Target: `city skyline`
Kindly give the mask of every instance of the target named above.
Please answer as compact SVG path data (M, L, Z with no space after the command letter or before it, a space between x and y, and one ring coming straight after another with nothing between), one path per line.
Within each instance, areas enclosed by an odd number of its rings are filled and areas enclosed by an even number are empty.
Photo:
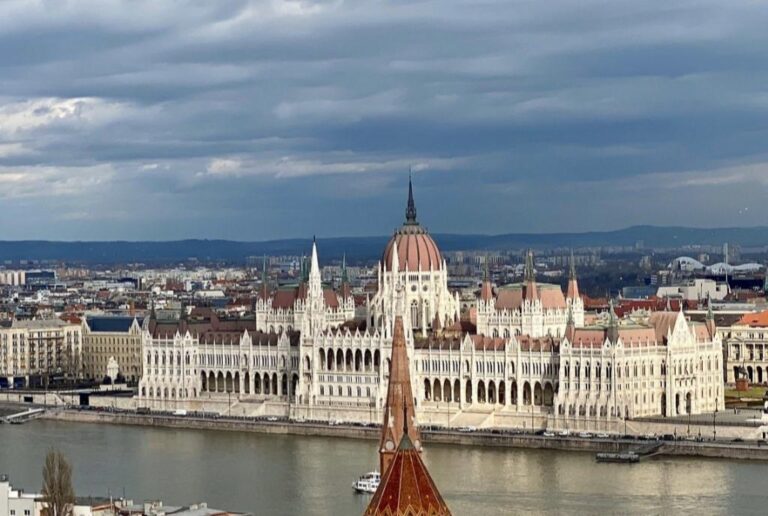
M216 238L256 241L290 237L387 235L399 224L408 170L412 166L422 221L435 233L481 234L609 230L640 224L710 227L763 225L768 218L764 198L768 176L762 144L766 68L759 49L765 48L765 10L751 2L736 2L723 12L718 3L615 3L545 4L494 2L478 4L301 2L141 3L110 2L58 4L11 1L0 5L0 33L3 94L0 98L0 182L3 186L0 239L107 240L167 240L185 238Z

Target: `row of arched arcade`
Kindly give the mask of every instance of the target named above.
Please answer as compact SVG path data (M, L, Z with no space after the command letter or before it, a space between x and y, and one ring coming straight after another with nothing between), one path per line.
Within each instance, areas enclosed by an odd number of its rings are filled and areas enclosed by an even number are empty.
M463 390L460 379L451 380L447 379L427 379L423 379L424 395L425 401L444 402L492 404L503 405L554 406L555 387L550 381L538 382L523 382L521 392L518 392L518 382L514 380L510 382L489 380L479 380L475 382L469 379L465 380Z
M296 373L292 374L290 385L288 374L284 373L280 376L276 373L254 373L246 372L241 376L239 371L235 371L234 374L230 371L225 372L201 371L200 375L201 381L201 393L233 393L249 395L272 395L285 396L297 392L299 377Z

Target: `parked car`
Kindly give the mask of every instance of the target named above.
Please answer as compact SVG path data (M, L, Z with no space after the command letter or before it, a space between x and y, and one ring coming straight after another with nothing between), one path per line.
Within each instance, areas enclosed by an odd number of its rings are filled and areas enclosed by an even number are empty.
M571 435L571 434L570 430L566 429L559 431L558 435L562 437L567 437Z
M554 437L555 435L555 433L551 431L544 431L542 435L546 437Z

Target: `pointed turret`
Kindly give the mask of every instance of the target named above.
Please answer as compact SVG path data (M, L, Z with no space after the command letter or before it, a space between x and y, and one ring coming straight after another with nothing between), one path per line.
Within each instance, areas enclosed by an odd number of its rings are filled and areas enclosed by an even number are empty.
M708 294L707 301L707 306L706 325L709 335L710 339L714 339L716 332L716 325L712 307L711 297Z
M489 267L489 260L487 255L485 258L483 280L481 288L481 299L486 302L490 301L493 296L492 285L490 280Z
M525 299L529 301L534 301L538 298L538 294L535 277L534 263L534 259L532 250L528 250L526 256L524 280L525 282Z
M611 300L609 306L609 319L607 331L607 337L610 342L615 345L618 341L619 337L619 323L618 318L615 312L614 307L613 300Z
M261 299L266 301L269 296L268 276L267 265L267 257L268 256L264 255L263 260L261 276L260 295Z
M578 284L575 267L575 260L574 256L573 251L571 251L569 275L567 293L567 298L573 300L579 298L579 291Z
M379 451L380 457L380 472L385 473L393 458L402 437L405 433L404 428L411 437L414 447L417 451L421 450L420 434L413 421L414 407L414 398L410 378L409 362L407 353L403 319L399 315L395 317L393 334L390 373ZM411 417L403 417L406 412Z
M340 291L342 298L346 299L352 296L351 286L350 286L346 264L346 257L344 253L342 261L341 282Z
M322 296L322 281L317 250L316 239L313 237L311 257L309 269L307 276L310 295L318 296Z
M413 196L412 179L410 171L409 172L409 179L408 198L406 210L406 220L405 224L409 225L413 225L418 224L416 219L417 215L415 204Z

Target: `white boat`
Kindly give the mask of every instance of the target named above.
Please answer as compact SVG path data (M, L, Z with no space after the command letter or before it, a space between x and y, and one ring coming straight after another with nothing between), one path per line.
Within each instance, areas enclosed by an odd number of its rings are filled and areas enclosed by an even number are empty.
M376 471L365 474L352 484L352 486L357 492L368 493L375 493L380 483L381 477L380 473Z

